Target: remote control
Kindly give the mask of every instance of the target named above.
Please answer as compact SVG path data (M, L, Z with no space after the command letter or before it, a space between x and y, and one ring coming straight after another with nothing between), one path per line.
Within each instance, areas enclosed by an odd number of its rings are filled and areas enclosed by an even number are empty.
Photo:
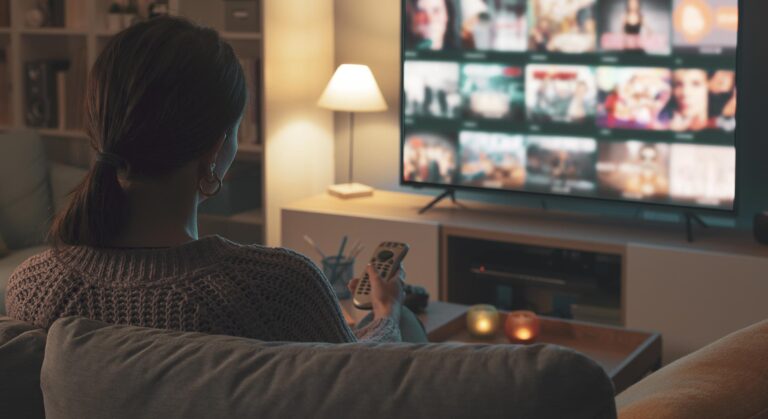
M388 280L399 268L402 261L408 253L409 247L407 244L395 242L382 242L373 253L370 262L375 270L384 281ZM365 272L356 289L353 298L353 303L358 309L367 310L372 310L371 295L371 287L369 275Z

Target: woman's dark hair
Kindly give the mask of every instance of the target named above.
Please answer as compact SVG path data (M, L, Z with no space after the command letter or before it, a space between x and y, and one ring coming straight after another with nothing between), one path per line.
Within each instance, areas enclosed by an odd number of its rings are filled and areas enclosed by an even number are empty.
M120 172L129 178L155 178L168 174L212 150L219 140L232 129L239 120L247 100L246 82L241 66L232 48L215 31L176 17L159 17L135 25L119 33L111 39L96 61L89 76L86 94L86 131L92 146L99 156L80 185L72 192L69 206L55 217L48 238L55 244L102 246L118 236L126 222L128 214L127 196L117 179Z

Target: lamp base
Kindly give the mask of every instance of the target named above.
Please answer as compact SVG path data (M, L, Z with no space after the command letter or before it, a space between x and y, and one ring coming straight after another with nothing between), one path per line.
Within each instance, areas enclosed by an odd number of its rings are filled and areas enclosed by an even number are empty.
M345 184L338 184L329 186L327 190L330 195L343 199L347 199L363 197L372 196L374 191L372 187L358 183L349 183Z

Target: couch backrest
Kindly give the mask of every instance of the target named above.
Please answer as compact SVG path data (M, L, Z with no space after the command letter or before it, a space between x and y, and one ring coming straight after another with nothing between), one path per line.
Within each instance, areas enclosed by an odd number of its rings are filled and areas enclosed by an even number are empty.
M324 418L434 418L616 418L612 384L599 366L577 352L553 346L498 346L435 344L332 344L268 343L239 338L110 325L78 318L65 318L54 323L49 333L41 378L47 417L53 419L108 417L113 419L146 417L179 418L282 418L301 417Z

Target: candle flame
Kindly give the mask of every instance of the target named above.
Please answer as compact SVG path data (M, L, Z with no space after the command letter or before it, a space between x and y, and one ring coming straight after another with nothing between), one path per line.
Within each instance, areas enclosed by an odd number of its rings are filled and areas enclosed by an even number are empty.
M523 341L531 339L532 335L532 333L530 329L525 328L521 328L514 332L516 333L515 334L516 338Z
M477 332L484 333L490 332L491 330L491 323L489 319L485 318L481 318L480 320L479 318L476 324L476 328Z

